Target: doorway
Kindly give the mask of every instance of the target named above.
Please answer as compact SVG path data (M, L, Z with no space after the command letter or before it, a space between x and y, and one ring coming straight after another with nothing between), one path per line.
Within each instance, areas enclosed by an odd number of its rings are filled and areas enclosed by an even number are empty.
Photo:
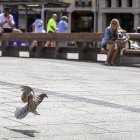
M94 24L94 16L93 12L89 11L74 11L73 13L72 11L71 22L71 32L93 32L94 26L93 28Z

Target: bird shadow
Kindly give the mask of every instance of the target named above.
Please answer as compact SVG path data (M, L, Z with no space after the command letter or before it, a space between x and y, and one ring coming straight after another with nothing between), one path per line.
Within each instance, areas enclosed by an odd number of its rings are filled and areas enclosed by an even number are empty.
M34 130L26 130L14 129L6 128L12 131L20 133L29 137L35 137L35 135L33 134L38 133L40 133Z

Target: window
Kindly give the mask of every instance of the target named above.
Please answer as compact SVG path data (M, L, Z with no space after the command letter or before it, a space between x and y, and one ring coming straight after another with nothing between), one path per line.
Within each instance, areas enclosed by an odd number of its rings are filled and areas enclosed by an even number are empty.
M76 11L72 12L72 13L71 32L92 32L93 30L94 22L93 24L94 20L94 16L93 12L89 11Z
M121 7L122 5L122 0L118 0L118 7Z
M92 4L92 0L75 0L75 6L84 6L82 7L87 6L91 6Z
M127 5L128 7L132 7L132 0L127 0Z
M106 0L106 5L107 7L111 7L111 0Z

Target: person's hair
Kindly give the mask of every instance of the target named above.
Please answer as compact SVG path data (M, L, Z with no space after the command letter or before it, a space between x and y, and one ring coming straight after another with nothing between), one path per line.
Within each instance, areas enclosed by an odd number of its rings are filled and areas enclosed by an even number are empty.
M10 7L5 7L4 9L4 13L5 12L9 11L10 13L11 9Z
M68 19L67 16L62 16L61 20L62 19L63 20L67 20Z
M37 14L36 17L36 19L41 19L41 14Z
M53 14L52 17L57 17L57 14Z
M122 29L120 25L120 23L118 19L114 18L115 19L112 19L110 23L110 27L111 27L111 23L114 22L117 24L117 30Z

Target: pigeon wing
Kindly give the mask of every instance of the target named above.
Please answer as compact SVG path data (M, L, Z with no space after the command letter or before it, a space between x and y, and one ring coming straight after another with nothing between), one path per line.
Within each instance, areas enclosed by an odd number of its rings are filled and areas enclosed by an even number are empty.
M29 101L28 100L29 95L32 95L30 94L34 95L35 95L35 94L32 88L28 86L21 85L20 87L22 92L23 90L22 96L21 94L21 99L24 103Z

